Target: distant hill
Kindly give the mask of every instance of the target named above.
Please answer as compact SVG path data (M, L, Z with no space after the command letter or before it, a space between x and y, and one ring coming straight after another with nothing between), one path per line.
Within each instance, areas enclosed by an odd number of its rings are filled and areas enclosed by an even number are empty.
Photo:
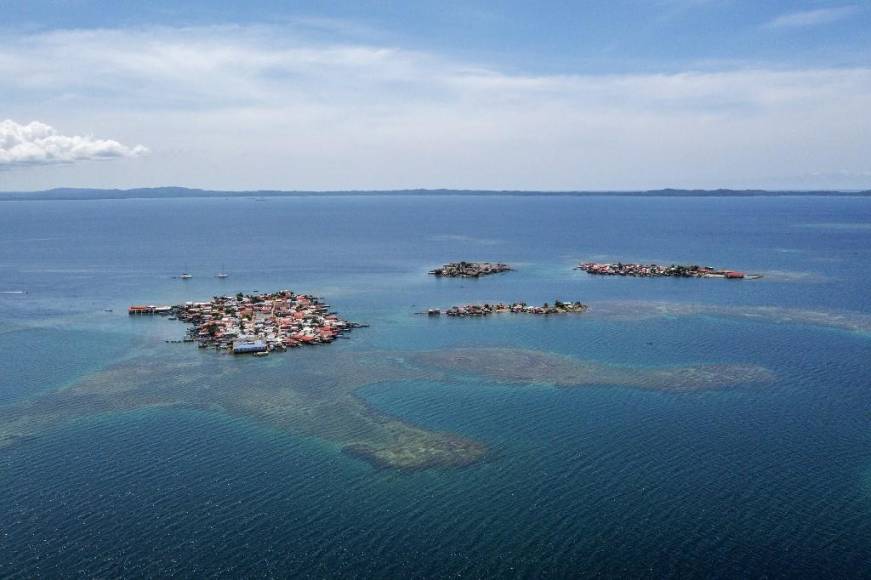
M0 192L0 201L43 200L89 200L134 199L203 198L247 198L363 196L367 195L392 196L546 196L573 197L614 196L624 197L635 196L658 197L750 197L773 196L871 196L871 190L859 191L838 191L830 190L806 191L733 190L729 189L701 190L668 189L635 191L532 191L510 190L460 190L438 189L382 190L317 191L291 191L269 190L231 191L195 189L180 187L160 187L156 188L112 189L61 188L41 191L23 192Z

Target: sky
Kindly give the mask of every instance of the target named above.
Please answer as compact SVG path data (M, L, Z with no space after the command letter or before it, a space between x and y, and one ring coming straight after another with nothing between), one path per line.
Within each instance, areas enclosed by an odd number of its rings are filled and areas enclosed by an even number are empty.
M871 1L776 0L396 1L163 0L0 0L0 191L22 191L64 187L120 188L178 186L231 190L248 189L320 190L438 188L510 190L627 190L668 188L871 189Z

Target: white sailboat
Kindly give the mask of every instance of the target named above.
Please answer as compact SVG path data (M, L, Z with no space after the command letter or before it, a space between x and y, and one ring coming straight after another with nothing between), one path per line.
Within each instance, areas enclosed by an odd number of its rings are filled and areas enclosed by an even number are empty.
M229 273L226 273L225 266L222 262L222 266L221 271L215 274L215 277L221 279L225 279L229 277Z

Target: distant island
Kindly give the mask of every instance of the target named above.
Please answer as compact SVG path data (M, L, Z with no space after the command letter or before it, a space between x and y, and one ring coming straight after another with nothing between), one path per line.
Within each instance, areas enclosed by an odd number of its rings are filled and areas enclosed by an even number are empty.
M474 278L511 271L513 269L509 265L502 263L478 262L471 262L461 261L459 262L449 263L428 272L428 274L438 277L460 277L465 278L474 277Z
M824 196L841 196L860 197L871 196L871 190L853 191L821 190L779 190L775 191L755 189L740 190L726 189L703 190L699 189L670 189L623 191L540 191L518 190L466 190L442 189L366 190L324 191L242 190L238 191L197 189L181 187L157 187L151 188L116 189L61 188L40 191L20 192L0 192L0 201L44 200L58 200L150 199L177 198L264 198L360 196L495 196L533 197L538 196L562 197L719 197Z
M763 276L759 274L748 274L734 270L717 269L710 266L703 266L692 264L674 264L668 265L628 263L597 263L589 262L581 264L574 269L582 270L592 275L605 276L621 276L654 278L659 277L702 278L747 279L757 279Z
M524 302L519 302L510 304L502 303L469 304L460 306L453 306L444 311L448 317L480 317L503 313L544 315L587 312L588 306L579 301L571 302L566 302L556 299L552 305L545 303L540 306L531 306ZM427 311L428 316L440 316L442 312L440 308L432 308Z

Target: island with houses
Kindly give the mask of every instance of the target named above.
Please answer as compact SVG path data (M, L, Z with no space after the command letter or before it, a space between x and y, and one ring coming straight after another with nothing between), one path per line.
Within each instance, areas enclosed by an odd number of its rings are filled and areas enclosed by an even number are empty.
M436 269L429 271L428 273L437 277L466 278L475 278L511 271L512 269L508 264L502 263L480 262L471 262L461 261L446 264Z
M648 277L707 278L740 279L757 279L763 277L759 274L746 274L740 271L714 268L710 266L675 264L668 265L632 263L603 263L587 262L579 264L576 269L584 271L591 275L610 276Z
M566 302L556 299L553 304L545 303L540 306L535 306L522 302L508 304L500 302L498 303L470 304L458 306L453 306L445 310L444 314L451 317L479 317L502 313L547 315L573 313L584 313L589 307L579 301L571 302ZM429 316L441 316L442 310L438 308L432 308L426 311Z
M278 292L246 295L240 292L232 296L217 296L208 301L200 302L189 302L173 306L135 305L128 308L129 315L164 315L190 324L184 342L197 342L201 348L211 347L235 354L252 354L263 356L274 350L282 350L307 344L327 344L343 336L353 328L365 326L342 319L317 297L306 294L297 294L290 290L282 290Z

